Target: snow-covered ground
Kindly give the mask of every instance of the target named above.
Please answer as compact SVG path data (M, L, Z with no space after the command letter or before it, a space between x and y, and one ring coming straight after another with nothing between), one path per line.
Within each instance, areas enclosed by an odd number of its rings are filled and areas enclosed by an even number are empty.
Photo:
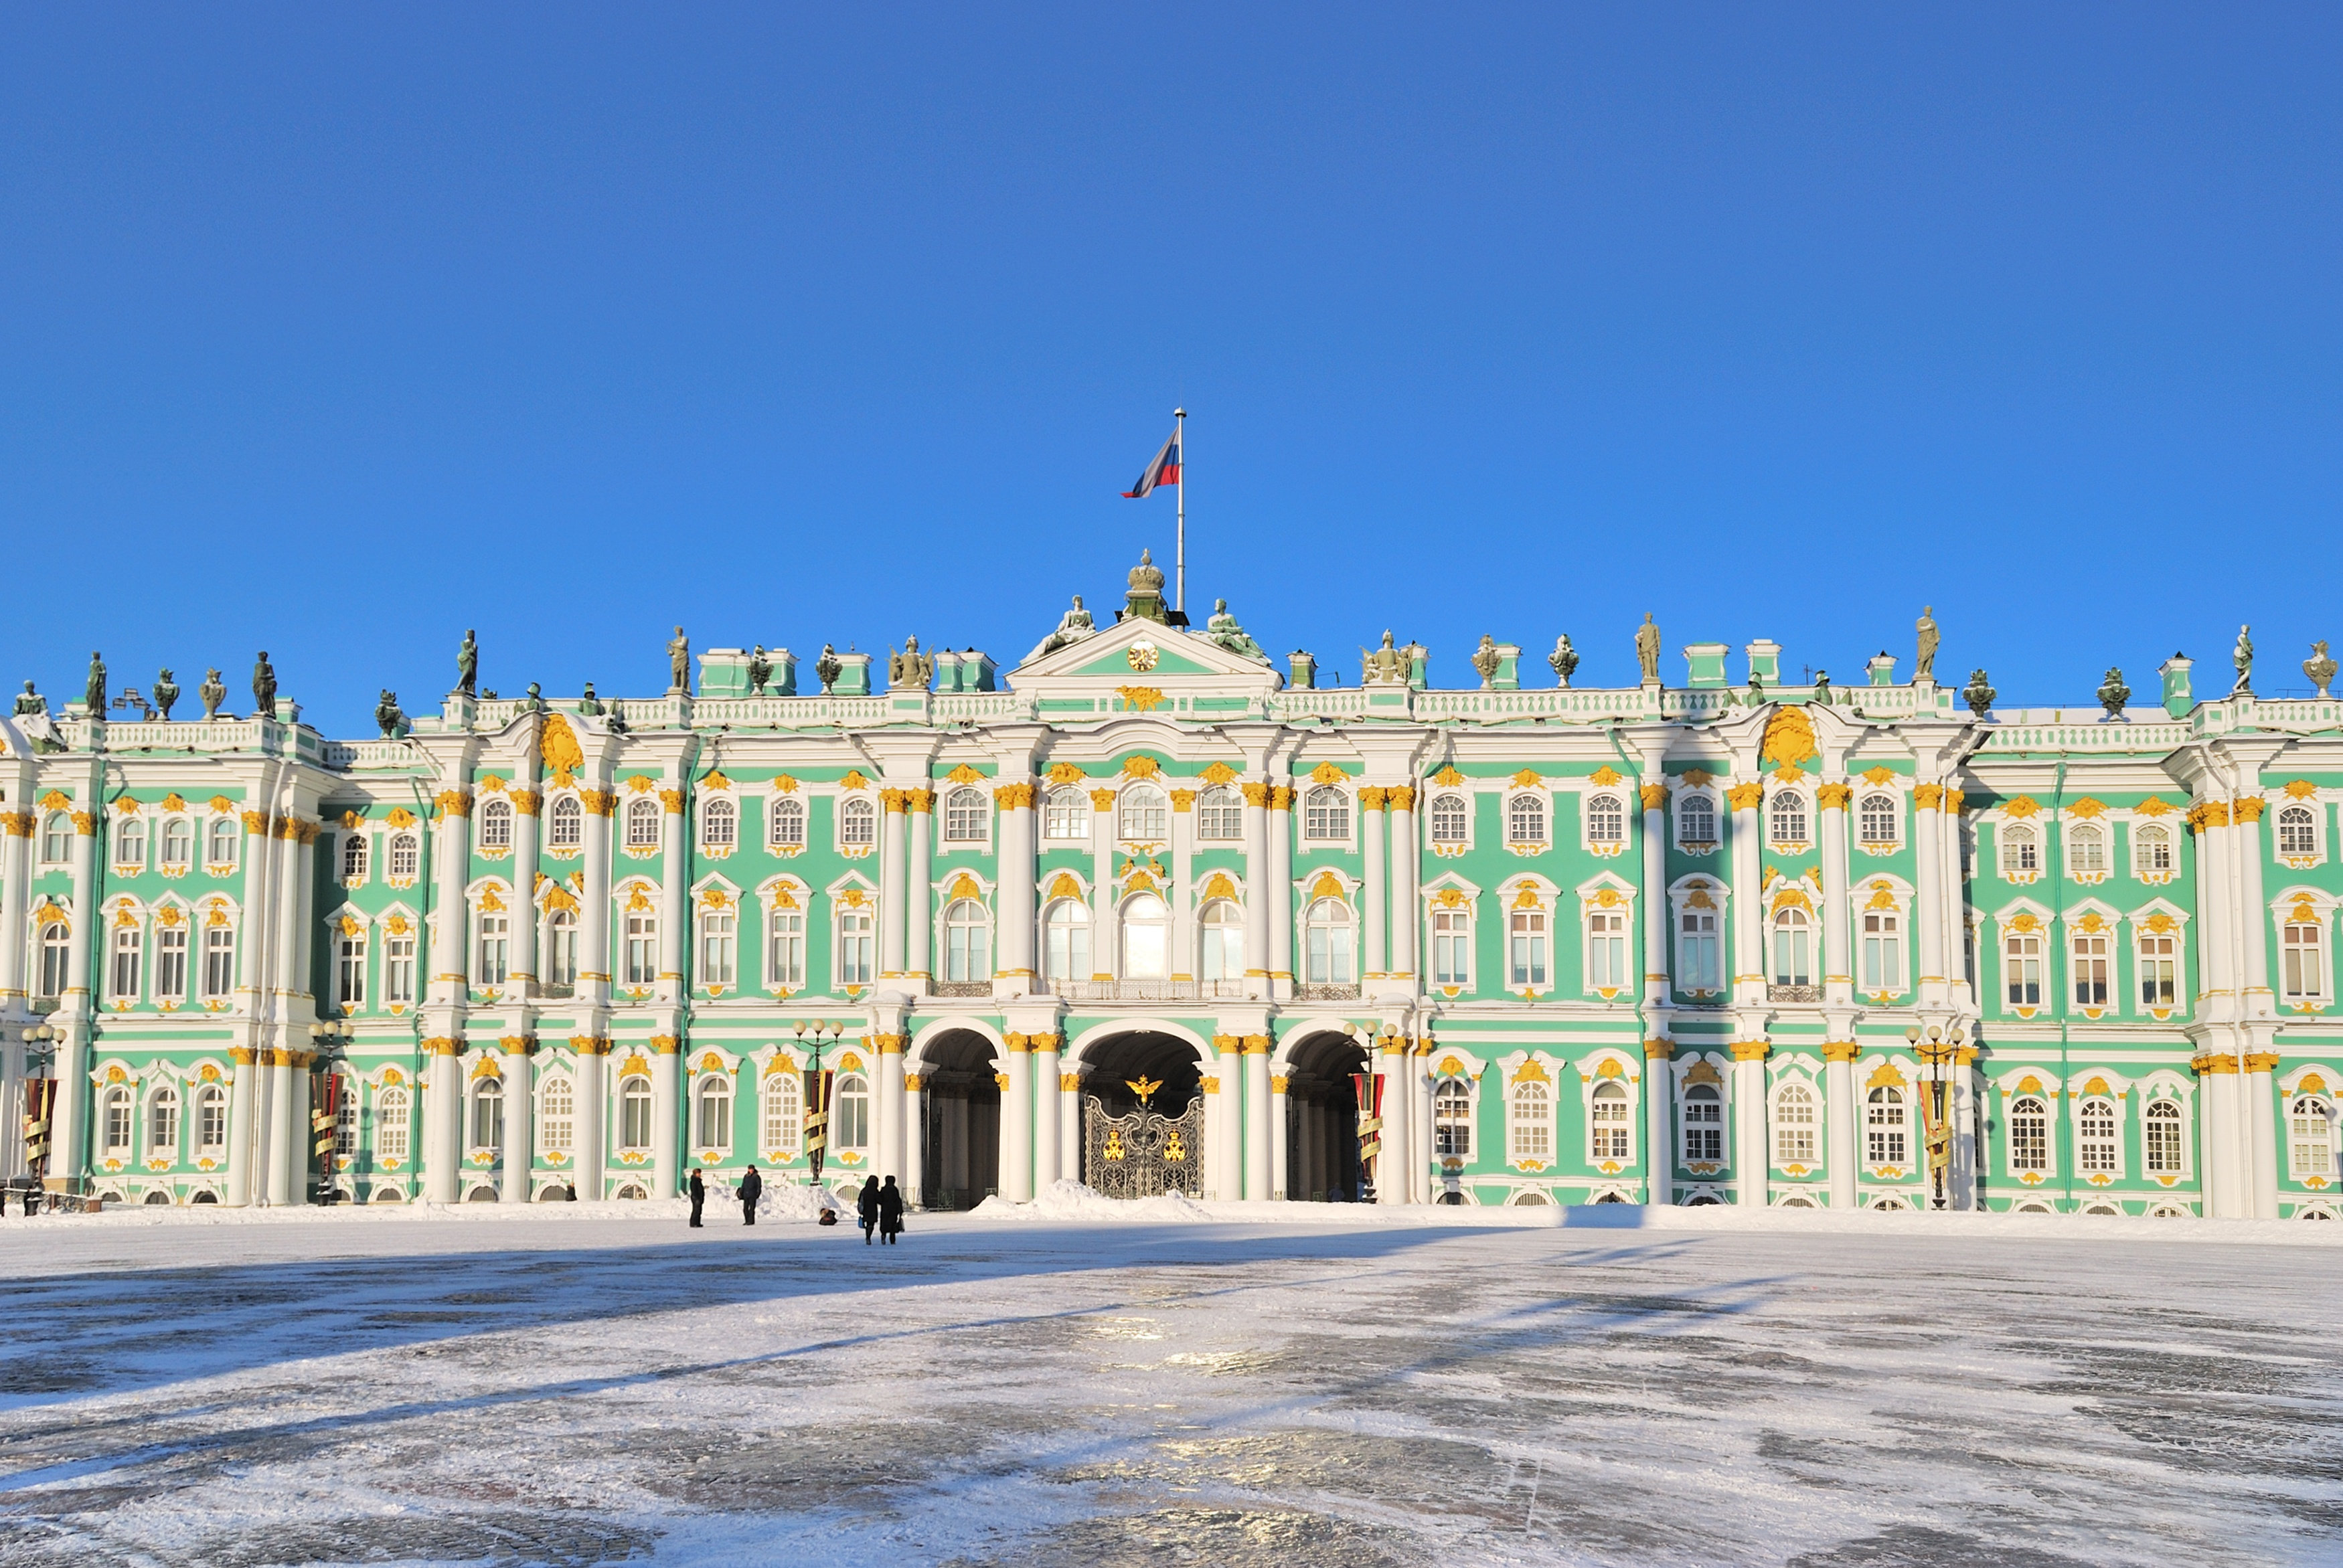
M703 1231L649 1204L238 1214L183 1209L0 1223L0 1563L333 1562L1233 1564L2338 1563L2343 1542L2343 1226L1716 1211L1387 1211L1231 1205L1101 1209L1077 1193L1008 1215L920 1216L894 1250L775 1211L753 1231L714 1201Z

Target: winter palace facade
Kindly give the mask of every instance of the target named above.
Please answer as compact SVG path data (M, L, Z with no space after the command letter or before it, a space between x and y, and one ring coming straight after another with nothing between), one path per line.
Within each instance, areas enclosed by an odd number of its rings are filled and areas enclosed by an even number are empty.
M2250 692L2195 699L2185 658L2163 668L2163 703L2015 712L1933 678L1934 622L1908 680L1884 654L1855 685L1784 683L1774 644L1752 644L1738 684L1721 644L1692 644L1665 679L1647 620L1634 688L1575 688L1567 640L1545 661L1485 639L1455 689L1433 687L1421 648L1363 649L1363 683L1322 688L1305 654L1272 664L1224 612L1190 630L1142 564L1120 616L1073 614L1011 672L976 652L821 657L675 649L675 687L646 699L498 699L464 687L412 723L386 703L381 739L326 740L269 699L276 716L108 719L106 698L7 717L0 893L0 1170L120 1202L508 1201L674 1194L689 1169L807 1180L809 1087L828 1082L827 1180L889 1172L931 1206L1027 1197L1061 1176L1118 1192L1475 1204L1617 1201L2332 1217L2343 1048L2336 972L2343 702Z

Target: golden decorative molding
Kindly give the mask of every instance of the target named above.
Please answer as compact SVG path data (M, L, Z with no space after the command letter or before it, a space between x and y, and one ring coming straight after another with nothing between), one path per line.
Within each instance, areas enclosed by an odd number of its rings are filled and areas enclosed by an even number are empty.
M1165 694L1160 689L1134 686L1122 686L1113 689L1128 711L1151 712L1164 705Z
M2235 822L2240 826L2248 825L2258 822L2265 811L2267 803L2263 799L2257 797L2246 797L2236 801L2234 810Z
M434 803L442 814L458 817L469 817L472 809L473 796L469 791L456 789L439 791L434 798ZM247 827L254 813L246 812Z
M33 836L35 819L34 814L27 812L0 812L0 830L4 830L7 837L28 839Z
M880 794L883 810L890 814L902 814L907 810L909 792L900 789L889 788L881 789Z
M995 787L993 798L997 807L1002 810L1030 809L1033 807L1035 788L1030 780Z
M439 1056L453 1057L458 1053L460 1042L450 1037L431 1037L420 1040L420 1049L424 1054Z
M1273 786L1269 792L1269 809L1290 812L1294 803L1295 791L1292 788L1285 786Z
M1174 789L1170 791L1172 812L1180 814L1191 813L1198 791L1183 789Z
M516 788L508 791L508 796L518 816L534 818L539 814L543 798L540 791L528 788Z
M1384 808L1387 792L1385 787L1363 786L1358 791L1361 810L1381 812Z
M1654 783L1642 786L1639 792L1640 802L1643 809L1647 812L1665 809L1669 790L1665 783Z
M1331 760L1325 760L1317 765L1308 776L1312 782L1321 785L1342 784L1348 781L1349 777L1340 766Z
M1825 783L1817 785L1815 792L1818 809L1846 810L1852 799L1852 786L1843 783Z
M1251 1034L1242 1037L1242 1051L1247 1055L1266 1055L1272 1050L1272 1042L1267 1034Z
M2187 820L2194 831L2200 835L2213 828L2227 828L2229 824L2229 811L2227 803L2219 800L2204 800L2197 803L2187 813Z
M2247 1073L2269 1073L2275 1071L2280 1060L2279 1052L2248 1052L2244 1060Z
M1826 1040L1822 1042L1822 1051L1826 1062L1852 1062L1859 1057L1862 1048L1858 1040Z
M658 792L664 814L680 817L685 813L685 794L680 789L660 789Z
M1273 1095L1283 1095L1289 1092L1289 1078L1283 1075L1272 1075L1271 1081L1271 1089Z
M1798 764L1816 757L1818 752L1811 720L1800 707L1776 708L1769 719L1760 749L1761 760L1779 764Z
M655 1055L673 1055L679 1051L680 1042L676 1035L656 1034L649 1038L649 1043Z
M1735 811L1756 809L1763 799L1763 786L1755 781L1729 787L1725 791L1730 809Z
M1386 797L1389 810L1405 812L1413 811L1415 803L1416 790L1413 786L1394 786L1387 789Z
M906 791L906 801L909 810L913 814L932 814L937 797L933 790L916 788Z
M1215 760L1205 767L1199 776L1206 784L1217 786L1234 782L1240 776L1236 770L1225 762Z
M2093 797L2086 796L2067 804L2065 809L2066 814L2075 818L2087 819L2104 818L2107 809L2104 802Z
M1735 1061L1765 1061L1772 1048L1772 1041L1764 1039L1733 1041L1731 1048Z
M1242 796L1246 803L1256 808L1267 808L1269 798L1272 786L1265 782L1247 781L1241 785Z
M1646 1060L1666 1060L1672 1057L1674 1042L1669 1040L1654 1039L1646 1039L1643 1044Z
M2200 1075L2236 1074L2238 1069L2236 1056L2223 1052L2207 1052L2192 1058L2190 1067Z

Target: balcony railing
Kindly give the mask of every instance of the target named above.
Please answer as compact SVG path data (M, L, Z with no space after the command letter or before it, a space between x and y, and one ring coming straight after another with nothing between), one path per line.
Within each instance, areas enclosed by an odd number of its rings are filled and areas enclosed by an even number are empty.
M1242 980L1052 980L1047 982L1052 994L1071 1000L1098 1001L1182 1001L1223 998L1242 998L1249 994Z

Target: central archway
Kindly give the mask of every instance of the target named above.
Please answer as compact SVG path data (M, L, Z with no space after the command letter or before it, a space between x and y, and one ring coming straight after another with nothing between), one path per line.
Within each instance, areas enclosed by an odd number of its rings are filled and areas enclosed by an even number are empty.
M1205 1186L1206 1138L1200 1065L1193 1044L1175 1035L1141 1030L1097 1040L1085 1047L1081 1057L1081 1181L1096 1190L1113 1197L1141 1198L1171 1191L1200 1196Z
M999 1191L1001 1098L992 1041L973 1030L953 1030L927 1041L920 1051L920 1206L927 1209L960 1210L970 1208Z
M1286 1073L1288 1108L1286 1193L1294 1201L1359 1202L1367 1195L1358 1145L1358 1096L1353 1075L1369 1069L1367 1052L1350 1036L1324 1031L1298 1041L1291 1048Z

